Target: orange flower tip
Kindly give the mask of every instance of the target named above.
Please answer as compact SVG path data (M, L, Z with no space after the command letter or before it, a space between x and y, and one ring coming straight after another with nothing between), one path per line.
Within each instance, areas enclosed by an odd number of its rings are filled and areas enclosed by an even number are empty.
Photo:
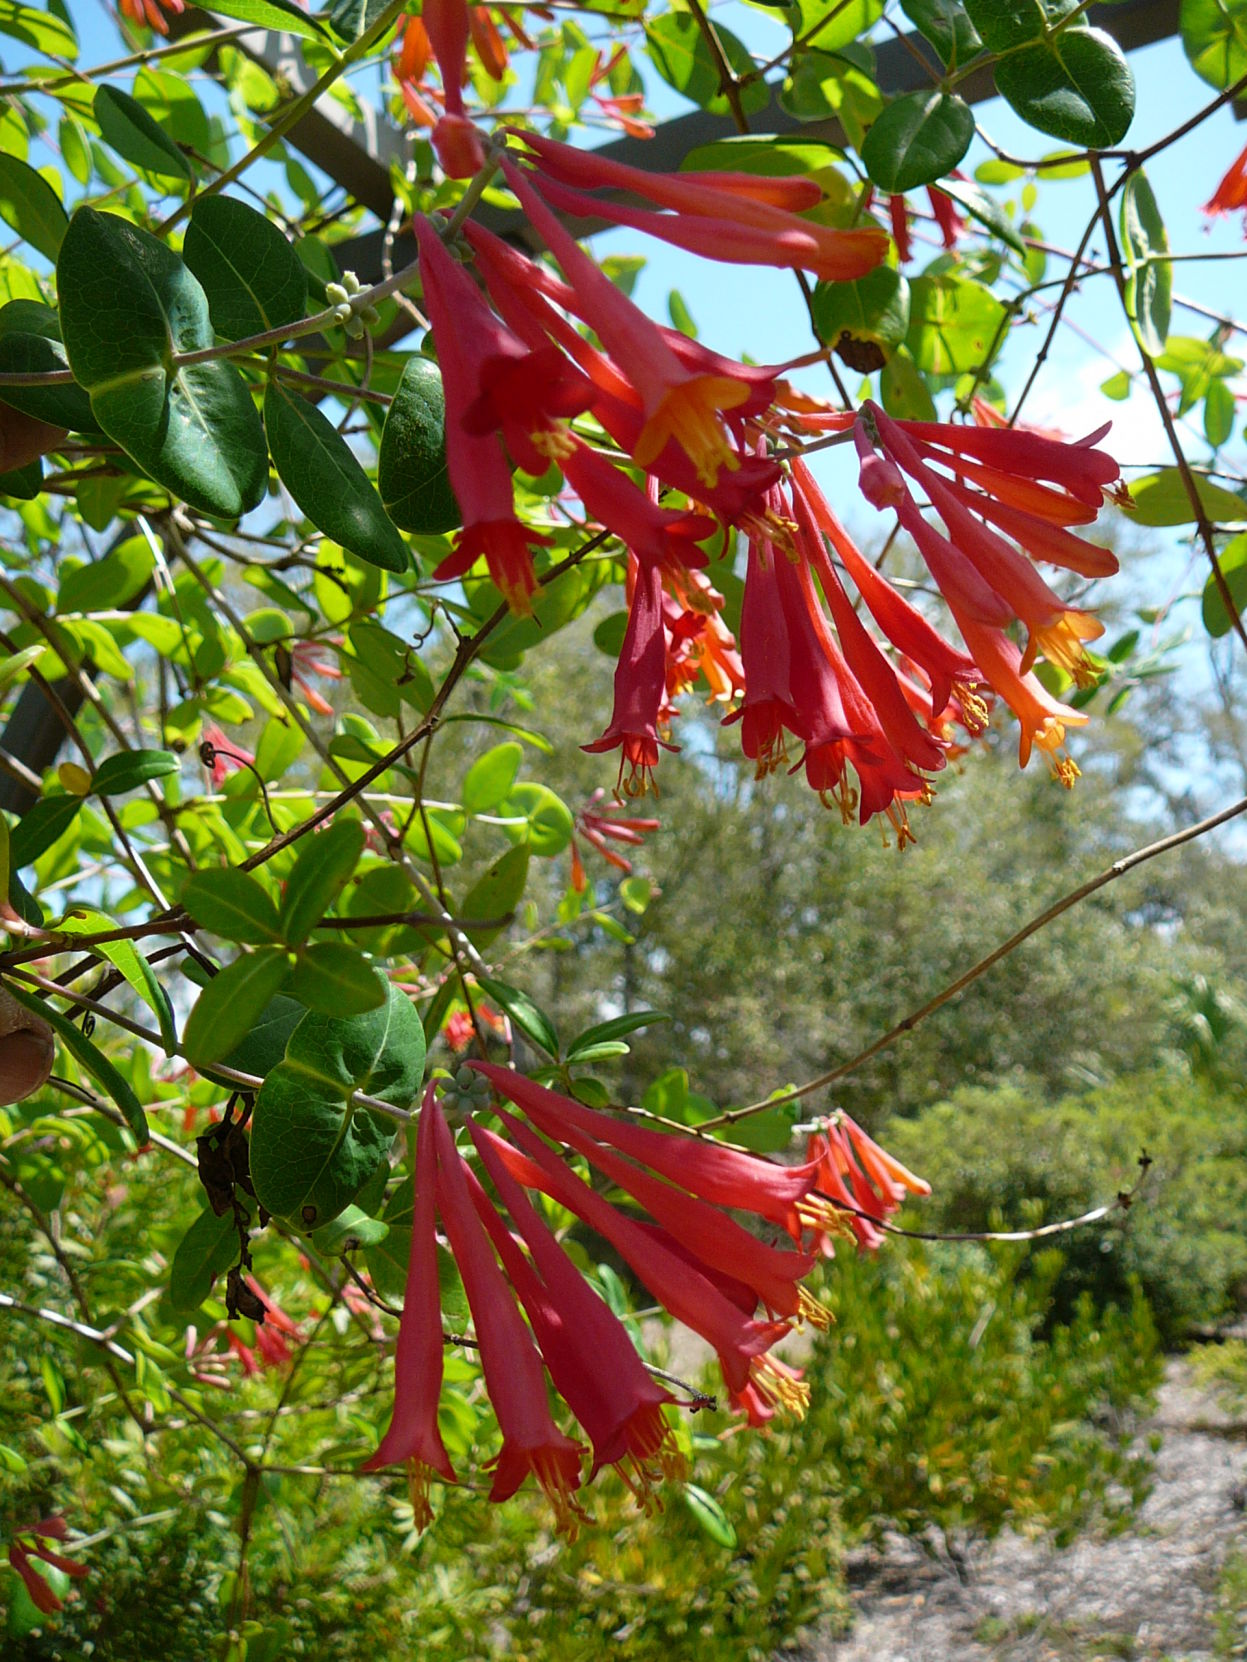
M1046 659L1069 675L1079 687L1092 686L1097 679L1097 670L1085 650L1083 642L1101 637L1105 628L1098 620L1084 613L1069 611L1061 614L1053 623L1032 630L1021 666L1022 673L1029 671L1037 651L1042 651Z
M725 376L694 376L668 389L643 427L633 452L633 460L643 469L656 460L670 439L674 439L693 463L700 482L712 489L717 483L720 470L736 471L741 464L719 420L720 412L737 407L750 397L750 388L744 383Z

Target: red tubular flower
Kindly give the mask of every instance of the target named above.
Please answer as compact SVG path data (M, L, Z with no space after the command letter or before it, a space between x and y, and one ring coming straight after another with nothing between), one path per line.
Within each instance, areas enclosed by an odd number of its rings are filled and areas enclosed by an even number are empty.
M423 0L422 20L431 49L441 71L446 112L434 126L432 140L443 168L451 178L471 177L485 165L485 156L480 137L467 116L463 105L462 88L466 78L466 56L470 25L468 8L464 0Z
M928 186L927 193L932 212L940 231L944 250L951 250L955 248L966 227L966 222L953 198L936 186ZM955 170L949 177L956 179L964 177Z
M720 414L748 400L750 387L740 378L688 373L653 323L618 290L590 258L584 254L532 186L522 170L503 157L501 169L535 229L558 260L574 295L574 311L594 329L619 370L628 378L639 399L644 422L631 454L639 467L647 467L673 438L686 453L704 484L714 486L721 470L735 469L740 463L721 425Z
M710 516L686 510L663 509L641 490L619 469L589 447L578 443L561 462L565 478L572 485L588 513L614 533L643 564L682 567L705 565L707 555L696 545L713 534L717 526Z
M703 1138L672 1136L587 1108L572 1099L547 1089L512 1069L474 1060L468 1065L488 1079L495 1091L528 1114L531 1107L608 1145L671 1182L716 1205L748 1211L784 1228L798 1242L803 1226L798 1210L814 1186L813 1168L780 1165Z
M683 1463L673 1446L663 1407L674 1400L647 1372L624 1326L586 1282L537 1213L488 1138L469 1116L466 1122L477 1151L515 1225L532 1255L532 1264L521 1254L474 1178L470 1182L473 1199L534 1328L541 1350L557 1389L589 1436L595 1452L590 1478L605 1464L616 1465L641 1505L647 1503L659 1474L677 1475Z
M829 282L862 277L879 265L887 251L887 235L872 225L844 231L799 218L798 211L816 206L823 196L816 182L807 178L767 178L729 173L657 174L616 162L596 151L583 151L525 131L523 141L536 155L547 199L568 211L638 228L709 258L810 270ZM674 212L671 217L626 207L612 199L588 198L578 193L600 187L627 191Z
M908 207L903 194L893 194L888 197L888 209L893 238L897 252L898 264L902 266L908 264L912 256L912 241L909 229Z
M666 643L663 629L661 572L655 563L639 564L626 630L614 678L615 698L612 721L600 739L581 747L589 753L599 753L621 746L617 791L629 796L643 796L651 788L658 792L653 780L660 745L669 750L677 748L658 737L658 724L665 688Z
M1077 765L1062 752L1067 726L1087 725L1089 717L1052 697L1035 675L1024 670L1021 650L1003 632L969 618L958 618L958 625L987 680L1019 719L1019 765L1026 767L1034 744L1047 754L1051 770L1060 783L1069 789L1080 774Z
M421 1111L432 1119L437 1154L436 1201L464 1286L472 1316L486 1386L503 1438L490 1493L493 1502L510 1498L529 1474L535 1477L551 1504L559 1531L573 1538L583 1514L573 1497L580 1484L581 1446L560 1432L550 1416L541 1358L493 1254L469 1193L464 1167L436 1098L430 1092Z
M1247 148L1234 161L1218 185L1212 197L1203 207L1202 212L1211 217L1218 216L1238 210L1247 211Z
M551 540L528 529L515 518L511 473L497 434L472 432L467 422L479 396L478 364L465 333L459 307L464 298L461 285L471 282L449 257L430 222L416 218L425 302L438 344L446 402L447 466L451 484L466 519L452 554L435 569L436 578L461 576L483 554L492 578L515 613L531 612L531 595L537 587L529 548Z
M200 756L209 772L213 790L219 790L232 771L252 766L256 763L254 754L232 741L218 725L209 723L201 731Z
M511 1142L484 1131L507 1168L523 1186L542 1190L582 1219L617 1249L656 1298L678 1320L703 1337L715 1349L727 1386L739 1393L756 1373L754 1362L788 1331L787 1323L753 1321L721 1294L714 1284L637 1223L622 1214L575 1175L539 1138L502 1109L495 1110Z
M875 1250L885 1237L879 1226L898 1210L907 1193L919 1196L930 1195L930 1185L916 1176L874 1142L848 1115L841 1112L811 1139L808 1153L818 1164L820 1190L841 1204L844 1218L861 1248ZM827 1256L834 1255L830 1234L819 1243Z
M434 1473L450 1484L458 1481L439 1432L437 1414L443 1375L443 1345L434 1212L437 1171L435 1087L431 1082L425 1093L417 1130L414 1211L404 1306L396 1350L394 1407L391 1424L375 1453L361 1469L369 1472L400 1461L409 1463L409 1484L416 1527L423 1530L432 1520L427 1488Z
M660 829L660 821L656 818L629 817L625 819L615 815L603 815L596 812L596 805L606 794L600 789L595 791L589 801L576 817L576 830L611 865L629 876L633 868L631 862L616 849L609 847L609 841L629 846L641 846L646 834ZM571 885L575 893L583 893L588 882L576 837L573 833Z
M63 1608L63 1603L30 1560L36 1559L48 1564L74 1578L84 1578L89 1572L87 1565L53 1551L41 1543L47 1540L65 1541L69 1535L65 1519L59 1515L42 1519L34 1523L17 1529L8 1550L9 1563L21 1578L36 1608L44 1614L53 1614Z

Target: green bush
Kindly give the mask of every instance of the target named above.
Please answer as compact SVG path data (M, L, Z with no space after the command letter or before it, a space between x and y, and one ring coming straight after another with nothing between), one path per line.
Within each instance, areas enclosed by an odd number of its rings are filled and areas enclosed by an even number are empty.
M1084 1292L1100 1307L1128 1308L1136 1280L1151 1308L1163 1344L1171 1346L1200 1326L1217 1321L1240 1304L1247 1289L1247 1239L1240 1226L1247 1209L1247 1119L1238 1090L1160 1070L1125 1079L1050 1103L1018 1087L966 1090L909 1121L892 1120L887 1129L887 1145L932 1182L933 1196L923 1207L924 1228L974 1230L1075 1216L1137 1184L1139 1155L1145 1151L1153 1163L1130 1211L1113 1213L1102 1223L1061 1237L1065 1266L1051 1292L1051 1321L1070 1321Z

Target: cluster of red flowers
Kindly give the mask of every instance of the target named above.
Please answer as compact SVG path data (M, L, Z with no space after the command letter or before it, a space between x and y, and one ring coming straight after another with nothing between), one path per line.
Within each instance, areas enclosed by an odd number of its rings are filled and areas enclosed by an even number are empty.
M537 583L532 551L550 541L516 517L511 465L539 475L555 461L587 516L626 545L629 616L615 680L615 711L602 737L584 748L621 751L617 794L644 795L668 736L676 697L700 678L741 724L744 748L763 774L786 759L785 732L803 747L797 759L814 790L848 816L886 814L907 841L906 801L930 797L932 780L966 736L982 732L994 692L1019 715L1023 765L1037 743L1067 784L1078 772L1061 750L1066 726L1086 719L1052 697L1030 671L1037 651L1084 683L1092 672L1084 644L1102 632L1094 618L1060 599L1035 570L1036 559L1091 577L1115 570L1115 559L1068 529L1090 521L1119 470L1093 436L1077 444L1005 427L981 404L973 427L896 421L870 403L853 416L793 390L780 366L743 366L647 319L578 246L559 216L607 218L717 259L799 268L831 281L859 277L882 259L889 238L875 225L840 231L800 216L821 198L816 181L731 174L654 175L534 134L517 134L524 152L495 160L562 276L468 220L463 229L475 275L453 257L432 220L416 220L422 279L446 389L448 470L465 523L436 577L463 576L481 557L514 611L528 612ZM895 511L948 605L964 644L949 642L856 550L800 459L785 468L773 451L799 452L818 433L851 431L862 455L862 489L871 502ZM704 543L723 526L748 538L748 568L739 644L723 619L724 601L705 575ZM929 502L945 527L938 533L923 511ZM1024 650L1009 633L1017 624L1028 634ZM599 429L615 450L592 442Z
M53 1614L63 1608L63 1603L32 1560L40 1561L74 1578L84 1578L89 1572L85 1565L53 1550L44 1543L50 1540L65 1542L69 1536L66 1521L62 1516L51 1516L16 1530L8 1550L9 1563L22 1580L36 1608L44 1614Z
M573 1533L581 1514L575 1495L583 1480L583 1449L552 1418L546 1375L592 1444L589 1478L606 1464L615 1467L644 1506L661 1476L681 1468L667 1409L676 1399L644 1366L625 1327L583 1277L527 1196L544 1193L607 1241L661 1305L714 1348L731 1403L760 1425L782 1408L801 1413L808 1393L799 1373L769 1352L800 1321L826 1326L827 1313L800 1283L835 1236L882 1224L908 1192L929 1192L846 1117L815 1141L806 1164L783 1167L709 1139L674 1136L585 1107L502 1066L469 1063L522 1118L497 1104L501 1135L465 1112L462 1119L493 1196L457 1149L435 1082L426 1090L417 1131L414 1216L404 1311L397 1341L393 1421L366 1470L406 1461L417 1522L429 1521L429 1480L457 1481L438 1426L443 1344L436 1248L439 1219L467 1292L485 1383L503 1438L489 1498L504 1501L531 1474L548 1494L562 1529ZM580 1177L554 1145L564 1145L631 1202L626 1211ZM749 1231L732 1212L747 1213L788 1239L788 1246L770 1244Z

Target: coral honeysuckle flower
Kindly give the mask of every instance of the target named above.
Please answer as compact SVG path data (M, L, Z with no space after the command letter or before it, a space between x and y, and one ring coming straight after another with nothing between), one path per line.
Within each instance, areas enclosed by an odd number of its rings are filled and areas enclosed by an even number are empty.
M530 548L549 544L549 538L529 530L515 516L511 473L498 434L471 432L467 418L479 396L472 349L465 339L457 306L460 300L459 280L469 281L447 254L430 222L416 219L425 302L438 345L446 405L447 467L453 491L464 513L464 525L456 539L454 552L439 564L434 574L439 580L462 575L483 554L491 577L514 612L528 614L536 584Z
M1088 724L1089 717L1052 697L1035 675L1024 670L1022 651L1003 632L968 618L958 618L958 625L986 679L1019 719L1019 763L1026 767L1034 744L1046 753L1054 777L1067 788L1071 787L1081 771L1063 751L1067 727Z
M615 698L612 719L602 737L580 747L591 754L621 747L617 792L630 797L644 796L651 788L658 794L652 777L659 760L659 746L670 750L678 748L659 738L658 727L665 689L666 644L663 623L661 571L654 562L638 566L627 625L614 679Z
M842 1228L820 1238L818 1245L826 1256L834 1256L833 1234L844 1233L844 1223L852 1231L861 1249L875 1250L885 1238L879 1227L899 1209L906 1195L925 1196L931 1194L930 1184L915 1175L873 1141L847 1114L840 1112L809 1140L808 1157L817 1163L819 1191L840 1204L843 1211Z
M395 1463L407 1463L414 1518L417 1528L426 1528L432 1517L428 1494L429 1481L435 1475L450 1483L458 1481L438 1430L437 1413L443 1374L443 1344L435 1229L435 1194L437 1161L435 1133L435 1085L431 1082L425 1093L417 1129L415 1173L415 1199L405 1298L395 1357L394 1407L391 1423L377 1450L361 1469L370 1472Z
M209 723L202 730L199 750L200 758L208 769L213 789L219 790L232 771L253 766L255 762L254 754L232 741L218 725Z
M1206 215L1213 217L1239 210L1247 211L1247 148L1232 163L1211 198L1201 209Z
M570 454L561 460L562 471L590 515L615 534L641 562L664 566L670 563L679 568L705 565L707 556L697 545L715 532L717 523L710 516L687 510L663 509L611 462L584 444L577 443Z
M427 1093L421 1115L432 1120L437 1160L435 1199L463 1283L472 1317L486 1388L504 1440L496 1462L490 1500L507 1500L531 1473L543 1489L553 1509L559 1531L573 1538L584 1515L573 1496L581 1483L581 1446L561 1432L550 1417L542 1360L497 1261L469 1192L465 1167L435 1095Z
M558 260L573 293L575 313L593 328L617 367L637 393L644 421L631 454L639 467L648 467L672 439L688 454L703 485L714 486L721 471L739 467L739 458L722 426L721 414L747 402L751 388L742 378L689 373L653 323L633 305L588 256L583 253L533 187L524 172L504 157L499 165L534 228Z
M465 0L423 0L421 19L429 45L441 72L445 113L433 127L432 141L444 171L452 178L470 178L484 167L486 158L482 141L467 115L463 103L462 88L466 79L466 57L471 21Z
M55 1515L16 1529L8 1550L9 1563L21 1578L36 1608L43 1614L53 1614L63 1608L63 1603L38 1570L32 1559L46 1563L74 1578L83 1578L89 1574L88 1566L53 1551L42 1543L50 1540L65 1541L69 1537L65 1517Z
M540 1217L479 1126L468 1115L466 1123L478 1153L533 1261L525 1259L474 1178L469 1180L474 1202L533 1326L543 1357L556 1387L589 1437L594 1450L590 1478L605 1464L615 1465L641 1504L648 1502L659 1475L681 1476L684 1462L674 1447L664 1407L675 1400L647 1371L623 1324L585 1280Z
M634 816L622 818L617 814L604 815L596 811L596 805L604 798L605 792L598 788L577 816L571 843L572 855L571 886L576 893L584 893L588 882L575 833L580 834L611 865L629 876L633 869L631 862L617 850L608 846L608 841L628 846L641 846L645 835L661 828L659 819Z
M185 11L185 0L119 0L119 8L123 15L139 25L145 24L163 36L170 34L165 14L180 15Z

